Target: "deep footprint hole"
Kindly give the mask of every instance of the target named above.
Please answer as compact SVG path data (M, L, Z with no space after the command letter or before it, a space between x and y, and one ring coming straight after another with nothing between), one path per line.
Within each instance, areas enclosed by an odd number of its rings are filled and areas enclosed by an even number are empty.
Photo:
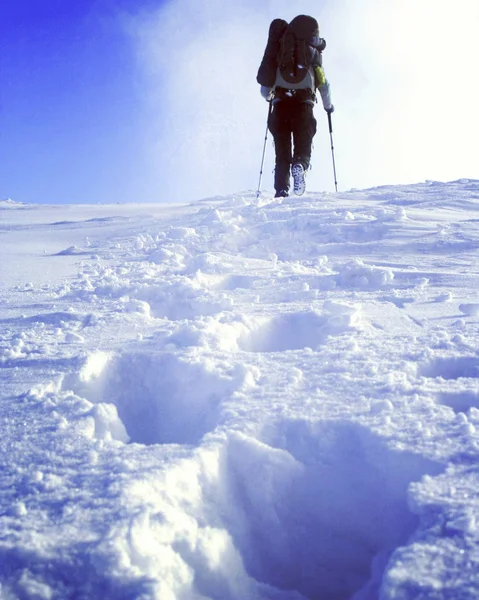
M89 377L81 376L67 382L70 389L94 403L105 403L114 405L132 443L138 443L147 445L172 443L181 444L198 444L202 437L217 427L219 415L218 406L225 397L231 395L231 380L210 369L203 363L186 361L172 354L126 353L111 358L98 368L93 365ZM88 372L88 361L83 371Z
M475 356L467 357L441 357L435 359L423 366L419 375L430 378L441 378L445 380L454 380L462 378L479 378L479 358Z
M239 340L238 345L243 350L251 352L282 352L290 350L298 350L306 348L315 349L324 342L327 333L324 329L328 318L311 311L279 315L266 321Z
M232 437L229 444L224 476L229 483L231 496L242 509L230 515L227 526L242 557L249 575L259 582L278 590L277 597L285 593L298 593L309 600L350 600L356 593L363 600L377 600L382 574L394 549L406 543L418 526L418 518L409 511L407 503L408 485L426 474L435 475L442 471L441 466L415 454L395 450L367 428L348 422L327 422L315 425L305 422L294 422L278 428L266 437L267 444L239 435Z
M437 399L440 404L451 407L457 414L458 412L467 413L472 408L479 409L479 390L476 392L471 391L444 393L438 394Z

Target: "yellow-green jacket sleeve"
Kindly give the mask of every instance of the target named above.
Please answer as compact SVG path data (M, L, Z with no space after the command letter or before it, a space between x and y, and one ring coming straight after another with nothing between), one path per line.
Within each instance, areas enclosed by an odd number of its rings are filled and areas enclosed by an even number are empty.
M316 66L314 69L315 80L315 84L321 96L322 101L324 109L327 110L332 106L330 86L323 69L321 66Z

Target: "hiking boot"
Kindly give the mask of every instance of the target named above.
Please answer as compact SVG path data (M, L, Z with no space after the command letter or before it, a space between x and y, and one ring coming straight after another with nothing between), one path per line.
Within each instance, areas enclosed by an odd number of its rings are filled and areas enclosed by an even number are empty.
M284 190L277 190L274 197L276 198L283 197L287 197L289 196L289 192L290 191L282 189Z
M305 183L305 171L303 165L300 163L296 163L291 167L291 172L293 179L293 188L295 195L300 196L304 194L306 186Z

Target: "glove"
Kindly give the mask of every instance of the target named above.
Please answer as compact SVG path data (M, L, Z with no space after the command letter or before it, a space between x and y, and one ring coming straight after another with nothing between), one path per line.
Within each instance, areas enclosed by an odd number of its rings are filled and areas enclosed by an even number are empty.
M325 107L325 111L329 114L333 113L335 109L334 110L334 105L331 104L330 107L326 108Z
M269 103L272 99L274 94L272 88L265 86L261 85L260 92L263 98Z

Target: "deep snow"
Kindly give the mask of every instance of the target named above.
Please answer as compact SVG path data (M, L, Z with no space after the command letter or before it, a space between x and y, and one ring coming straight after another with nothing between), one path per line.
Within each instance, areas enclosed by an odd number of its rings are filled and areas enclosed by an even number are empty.
M344 600L478 599L479 593L478 459L479 455L479 270L479 181L459 180L282 199L250 192L183 205L39 206L0 202L1 279L0 284L1 467L0 520L0 595L1 599Z

